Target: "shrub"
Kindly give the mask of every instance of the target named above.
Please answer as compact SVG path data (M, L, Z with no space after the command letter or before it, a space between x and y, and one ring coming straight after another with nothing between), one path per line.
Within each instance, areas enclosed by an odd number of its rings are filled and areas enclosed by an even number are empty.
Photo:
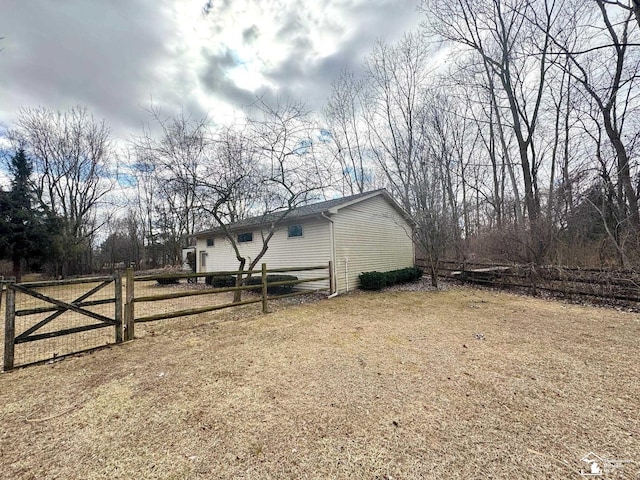
M387 286L390 286L401 282L402 275L402 271L400 270L392 270L394 271L389 271L384 273L385 277L385 282Z
M413 281L414 277L414 275L413 271L411 267L402 269L394 271L396 272L396 282L394 283L405 283Z
M403 283L412 282L418 280L422 277L423 272L421 268L415 267L409 267L395 271L397 276L397 283Z
M179 284L179 278L166 276L168 277L164 277L158 278L156 280L159 285L172 285Z
M261 276L254 276L246 278L243 281L243 285L248 286L257 286L261 284ZM250 291L254 292L258 292L261 291L257 288L253 290Z
M236 280L234 276L230 275L209 275L205 277L205 282L206 284L215 288L220 288L231 287L235 286L235 282Z
M364 272L359 275L360 284L360 288L366 290L380 290L387 285L386 280L386 274L381 272L374 271L372 272Z
M295 284L280 285L274 286L268 285L271 283L285 281L293 281L298 280L298 277L291 275L267 275L267 294L285 294L291 292L295 286ZM260 276L252 276L244 280L244 285L261 285L262 281ZM258 289L254 290L258 292Z
M424 273L424 271L422 268L418 267L413 267L415 274L415 280L417 280L421 279Z
M379 290L385 287L400 283L412 282L418 280L422 277L423 271L421 268L415 267L409 267L401 269L384 272L379 272L375 271L371 272L364 272L359 275L360 283L360 288L366 290Z
M271 283L285 281L294 281L298 280L298 277L293 275L286 275L267 275L267 284ZM267 288L269 294L272 290L276 294L281 294L290 293L294 288L297 284L285 284L287 285L282 285L270 287Z

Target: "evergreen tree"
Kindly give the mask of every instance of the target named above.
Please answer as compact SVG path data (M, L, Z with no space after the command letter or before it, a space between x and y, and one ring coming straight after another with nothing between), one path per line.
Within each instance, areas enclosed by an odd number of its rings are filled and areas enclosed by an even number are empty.
M12 260L13 272L17 282L21 279L23 264L36 265L55 259L59 251L59 243L57 238L61 229L61 221L45 211L32 205L34 196L30 181L32 166L23 149L19 149L10 161L9 170L12 177L10 191L0 191L0 258Z

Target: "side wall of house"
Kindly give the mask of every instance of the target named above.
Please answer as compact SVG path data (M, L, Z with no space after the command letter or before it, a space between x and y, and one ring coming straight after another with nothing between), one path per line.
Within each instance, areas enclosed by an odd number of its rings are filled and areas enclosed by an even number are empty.
M368 271L387 271L412 266L414 262L414 255L411 226L403 218L382 196L377 196L341 209L333 216L336 254L335 267L338 293L357 288L359 284L358 274Z
M331 257L330 226L326 219L309 219L300 223L303 227L303 236L288 238L287 224L276 231L269 243L269 248L256 267L259 271L261 263L266 263L268 268L277 268L327 265ZM206 271L234 271L238 269L238 262L231 244L226 237L217 234L214 238L214 245L207 248L207 237L201 237L197 239L197 267L199 272ZM253 234L253 241L238 244L242 254L248 258L248 263L256 257L262 246L260 229L249 229ZM328 276L328 270L315 270L304 272L286 272L301 279ZM299 284L299 288L307 289L328 288L328 281ZM201 262L203 252L206 253L206 266L202 269Z

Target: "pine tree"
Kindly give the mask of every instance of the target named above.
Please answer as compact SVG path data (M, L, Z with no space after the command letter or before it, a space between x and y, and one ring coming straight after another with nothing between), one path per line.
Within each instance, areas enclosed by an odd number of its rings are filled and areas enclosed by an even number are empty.
M12 260L13 272L17 282L21 280L23 264L27 263L31 265L53 260L59 251L57 238L61 229L61 221L44 210L33 206L34 193L30 183L32 171L32 166L23 149L19 149L10 161L9 170L12 177L10 191L0 191L0 258Z

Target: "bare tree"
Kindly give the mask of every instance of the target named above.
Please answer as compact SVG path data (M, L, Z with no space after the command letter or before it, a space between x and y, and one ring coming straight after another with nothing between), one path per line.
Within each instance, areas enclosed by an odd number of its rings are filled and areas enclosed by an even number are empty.
M255 207L262 199L262 185L259 177L260 173L257 148L253 140L245 129L238 129L229 127L219 129L216 139L212 157L205 170L205 174L199 176L200 185L203 186L201 202L204 208L210 208L211 198L214 204L224 199L217 207L211 210L215 213L217 224L231 224L246 218L255 212ZM217 193L209 198L212 189Z
M65 112L58 112L42 107L21 109L18 114L15 128L9 134L13 142L23 146L33 160L35 189L40 203L64 220L66 242L65 257L62 274L79 273L89 270L91 263L92 241L101 224L98 220L98 209L113 186L110 171L113 149L109 128L104 121L97 121L84 107L76 106Z
M261 233L263 245L260 252L252 261L248 268L254 268L268 249L268 243L278 227L291 211L317 196L329 182L327 170L316 153L316 136L317 128L310 118L310 113L302 103L289 100L273 105L259 98L254 105L254 112L249 121L249 128L259 160L261 203L262 215L270 217L270 226Z
M452 240L483 236L497 241L495 251L507 258L538 263L552 259L560 261L562 248L575 258L574 242L613 242L620 264L630 265L638 241L640 177L637 149L640 127L637 97L640 60L637 2L605 0L571 2L551 0L423 0L422 7L427 14L425 31L439 37L449 50L449 75L437 78L431 73L425 40L410 34L395 46L379 42L367 58L362 79L346 73L334 84L333 94L325 112L343 166L371 157L376 161L379 177L413 216L426 250L433 248L434 260L440 245L461 244ZM446 89L446 102L428 93L442 86Z
M421 5L430 14L427 29L476 56L485 72L485 79L489 83L494 117L502 121L496 125L503 130L507 127L515 137L524 190L524 203L528 216L528 233L525 244L532 261L539 262L544 256L547 246L542 242L541 207L539 174L541 162L540 151L540 136L536 135L541 121L541 108L549 89L547 77L551 64L549 60L552 33L557 27L557 5L552 1L483 0L476 2L457 0L452 2L437 0L427 0ZM508 154L504 132L499 136L503 142L502 150ZM528 17L535 17L538 28L529 24Z
M247 259L242 252L232 229L233 224L248 217L254 210L255 205L261 201L262 188L259 162L253 142L242 132L231 129L225 129L217 143L214 155L197 178L198 188L203 212L211 216L214 222L213 227L219 227L230 244L239 263L239 273L236 277L236 286L241 286ZM234 296L234 301L239 302L241 298L241 291L235 291Z
M261 98L254 103L246 132L224 129L217 142L216 155L197 178L198 191L202 200L202 208L212 216L232 247L239 265L238 271L253 270L267 252L269 243L277 229L293 210L316 196L326 184L326 170L319 162L315 154L315 125L311 122L309 113L303 104L289 101L272 105ZM253 259L249 259L238 244L233 227L234 222L246 217L250 212L261 216L260 249ZM236 278L236 285L241 286L243 274L239 273ZM240 301L241 291L236 291L234 301Z
M638 165L634 158L639 137L640 118L637 101L638 75L640 71L640 54L630 46L637 41L639 33L632 8L622 9L610 8L611 1L598 0L594 2L580 2L576 5L570 4L564 14L569 20L566 28L550 37L557 52L553 64L577 85L585 107L581 121L586 139L591 139L597 155L593 156L597 161L595 168L600 174L606 193L601 199L609 198L617 203L606 208L596 202L589 202L601 217L609 237L615 244L620 264L627 265L626 254L621 249L629 234L637 238L640 232L640 216L639 203L640 187L633 177L638 175ZM608 224L612 216L605 213L616 211L614 230ZM529 20L539 28L544 29L533 19ZM631 232L613 234L625 229Z
M412 210L412 217L415 223L415 241L428 258L432 285L437 288L439 262L452 243L460 241L460 232L458 218L458 196L454 189L452 178L452 168L455 161L445 112L432 103L430 108L425 108L418 123L427 141L418 144L419 160L414 166L414 173L410 187Z
M144 151L129 147L126 151L128 171L125 175L131 175L133 187L128 203L135 212L135 217L139 220L140 232L143 246L137 267L154 268L158 266L157 249L157 240L155 222L155 209L157 188L153 162L146 156Z
M476 231L480 231L480 204L485 203L491 207L492 211L482 223L501 232L505 222L505 198L507 194L506 180L508 171L516 206L515 215L517 222L521 223L522 215L519 198L519 189L513 167L506 154L509 150L509 141L505 136L506 132L503 126L499 112L495 107L495 98L490 87L479 91L473 86L464 92L467 115L476 128L478 141L475 145L473 157L470 162L473 173L471 182L465 182L475 194L476 202ZM483 177L489 169L488 180Z
M212 138L208 117L193 119L182 114L166 117L156 108L152 106L149 110L151 121L141 136L134 138L132 143L136 159L134 166L137 172L138 179L145 183L137 185L143 192L147 200L147 208L149 244L153 248L161 244L166 252L165 261L174 264L181 261L181 250L185 237L194 233L201 226L200 199L197 190L199 177L211 154Z
M338 161L341 171L341 180L346 184L347 188L342 188L343 194L351 194L362 193L370 189L373 182L373 174L370 156L367 154L363 115L366 102L364 80L356 77L352 72L343 71L338 78L332 85L332 91L324 110L324 116L330 127L331 140L334 147L333 154Z
M411 213L414 207L411 198L411 186L415 181L415 167L420 161L419 155L422 150L420 144L423 131L418 126L418 120L422 115L422 94L428 83L430 69L427 67L428 51L424 43L418 35L408 34L394 47L379 41L366 59L367 99L367 108L365 112L369 147L381 170L392 193L398 197L404 209Z
M640 26L640 0L629 0L628 4L618 0L603 0L602 3L608 5L614 5L628 11L632 12L635 18L637 24Z
M619 201L626 204L625 209L628 213L629 222L636 231L640 228L640 212L638 202L638 186L633 184L632 161L635 146L640 135L638 128L638 109L636 105L636 92L640 70L640 54L627 46L632 38L636 38L638 34L632 23L633 12L613 17L603 0L596 0L597 12L587 8L581 11L587 16L586 28L591 32L575 32L583 38L588 38L590 42L604 42L611 45L607 48L582 54L569 51L565 45L556 40L556 45L568 59L572 68L566 70L581 86L584 92L588 95L600 114L600 118L615 157L617 180L620 186ZM592 26L591 22L603 24L604 28ZM558 66L563 66L564 62L558 62Z
M143 246L142 225L135 210L128 210L125 216L121 218L111 218L104 227L107 233L106 237L100 245L97 257L97 264L98 270L107 269L112 272L118 269L134 264L139 265L142 257Z

